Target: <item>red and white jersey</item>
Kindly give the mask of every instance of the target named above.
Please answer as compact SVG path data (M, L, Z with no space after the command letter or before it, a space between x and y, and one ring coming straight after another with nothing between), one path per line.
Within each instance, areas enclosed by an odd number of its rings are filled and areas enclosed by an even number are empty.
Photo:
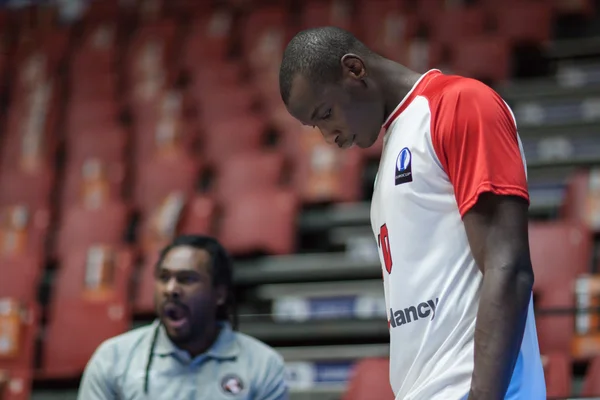
M525 161L512 112L497 93L479 81L462 77L446 75L437 70L432 70L422 76L385 123L384 147L374 188L371 211L372 230L379 245L391 341L390 352L390 381L397 400L459 400L465 398L469 391L474 362L474 334L482 277L470 250L462 218L483 192L519 196L529 200ZM531 302L521 350L506 399L531 400L545 399L545 386Z

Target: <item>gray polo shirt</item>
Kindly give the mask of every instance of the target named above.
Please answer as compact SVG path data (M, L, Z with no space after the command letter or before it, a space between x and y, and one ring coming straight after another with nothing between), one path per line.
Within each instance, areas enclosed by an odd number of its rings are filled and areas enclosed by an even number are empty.
M139 328L107 340L99 346L86 367L79 390L78 400L136 400L140 399L197 400L288 400L288 393L284 378L284 359L270 347L251 337L232 330L229 324L223 324L220 334L214 345L204 354L191 358L188 353L179 349L169 340L163 327L156 320L153 324ZM144 393L145 374L152 340L157 326L159 330L154 348L148 383L148 394Z

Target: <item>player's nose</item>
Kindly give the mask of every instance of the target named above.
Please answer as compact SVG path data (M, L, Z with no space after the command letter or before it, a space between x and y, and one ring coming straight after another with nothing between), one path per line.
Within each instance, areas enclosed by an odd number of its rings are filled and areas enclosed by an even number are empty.
M340 132L336 130L329 130L321 129L321 132L325 140L328 144L333 145L337 143L337 139L340 135Z

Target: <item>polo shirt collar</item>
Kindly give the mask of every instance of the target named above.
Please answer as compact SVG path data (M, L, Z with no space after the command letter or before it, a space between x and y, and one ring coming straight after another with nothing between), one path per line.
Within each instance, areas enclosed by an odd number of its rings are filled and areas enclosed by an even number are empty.
M240 350L238 341L236 339L236 334L232 329L230 324L226 322L219 322L221 329L216 340L206 353L200 355L197 357L206 356L216 359L232 359L236 358ZM174 355L184 355L190 358L186 351L180 349L169 339L164 326L163 327L158 320L153 323L153 334L158 327L158 334L153 353L161 356Z

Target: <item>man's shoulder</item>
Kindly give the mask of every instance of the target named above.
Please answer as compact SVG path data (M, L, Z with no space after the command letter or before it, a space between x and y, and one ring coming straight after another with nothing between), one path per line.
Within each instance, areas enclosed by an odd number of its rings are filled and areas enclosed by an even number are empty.
M422 91L421 95L431 100L436 101L454 102L466 96L472 98L486 98L499 96L495 90L481 81L471 78L458 75L444 74L440 74L433 79L429 83Z
M274 349L268 345L259 340L255 338L240 332L235 332L236 338L240 347L246 352L250 352L253 358L259 357L258 358L270 363L279 363L282 365L284 364L283 357Z
M139 327L105 340L97 349L97 353L101 354L119 352L117 353L129 352L136 348L138 344L151 336L154 328L153 324Z

